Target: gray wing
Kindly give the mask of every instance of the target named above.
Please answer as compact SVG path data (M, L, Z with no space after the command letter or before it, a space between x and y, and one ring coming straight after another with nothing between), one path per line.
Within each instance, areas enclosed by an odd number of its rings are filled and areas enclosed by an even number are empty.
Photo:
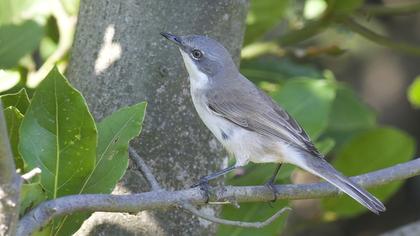
M221 87L206 94L209 109L218 115L244 128L258 133L265 136L277 137L289 144L304 150L316 156L322 156L311 141L309 137L297 122L283 109L262 91L257 88L250 82L245 79L247 81L241 81L241 89L235 88L231 88L232 86ZM247 95L243 94L247 90Z

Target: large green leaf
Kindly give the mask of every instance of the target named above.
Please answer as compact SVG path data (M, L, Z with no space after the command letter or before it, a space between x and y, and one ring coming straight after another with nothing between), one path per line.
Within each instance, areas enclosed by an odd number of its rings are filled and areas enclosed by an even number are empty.
M12 106L16 108L21 112L19 113L25 114L30 102L27 94L25 89L21 89L19 92L10 94L7 94L0 96L3 106L3 108L8 108L6 107Z
M3 110L6 121L8 130L8 134L9 140L17 169L24 170L24 163L22 158L18 150L19 138L19 128L23 119L23 116L17 108L12 106L10 106Z
M93 169L95 165L97 136L94 120L89 112L85 101L81 94L71 86L55 67L38 87L34 95L31 103L26 113L21 125L19 150L29 169L37 167L41 168L42 172L41 177L41 185L46 191L49 199L71 194L79 193L81 184Z
M274 0L263 0L265 1L257 0L251 0L250 7L247 18L247 25L244 42L244 45L248 44L262 37L264 33L265 33L276 25L276 23L280 22L282 17L286 10L289 3L289 0L280 0L282 1Z
M413 156L415 152L415 142L409 135L399 130L391 128L375 128L353 137L339 152L337 158L333 161L333 165L347 176L351 176L360 174L395 165L396 164L410 160ZM324 206L326 211L331 211L340 216L352 216L366 211L366 209L348 196L344 196L337 198L323 199ZM369 191L384 202L396 192L403 182L397 181L372 189Z
M5 25L0 25L0 68L9 68L17 65L18 61L24 56L32 52L36 48L40 41L44 31L43 27L34 21L30 20L18 25L11 24Z
M99 137L98 142L96 163L95 167L87 178L82 183L79 193L110 193L124 173L128 165L128 146L130 140L139 135L141 130L145 112L146 103L142 102L133 106L121 109L106 118L98 124L98 133ZM90 214L88 213L82 213L63 218L60 229L56 235L70 235L75 232Z
M298 79L289 80L280 91L272 94L272 97L296 119L314 140L327 128L329 114L330 112L332 103L335 96L335 87L334 82L326 80L319 80L302 78Z
M413 107L418 108L420 108L420 76L417 76L416 78L409 87L407 93L408 99Z
M336 95L329 117L328 127L326 131L326 136L334 138L338 145L338 147L344 143L354 135L362 131L375 127L376 123L376 113L370 108L359 100L355 93L349 88L343 85L337 86Z

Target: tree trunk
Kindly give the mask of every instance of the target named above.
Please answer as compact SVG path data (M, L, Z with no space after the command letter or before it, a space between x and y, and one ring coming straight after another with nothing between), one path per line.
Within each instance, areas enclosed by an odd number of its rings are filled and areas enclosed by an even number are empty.
M5 235L15 235L16 228L19 214L19 197L20 193L21 181L20 176L16 172L15 165L9 142L5 117L3 113L3 108L0 101L0 236Z
M245 20L248 2L244 0L211 0L201 1L175 0L169 1L147 0L106 0L101 1L87 0L81 2L75 41L68 73L69 80L83 93L97 121L122 107L142 101L148 101L146 117L141 137L132 144L151 168L160 183L168 190L187 188L202 176L221 168L226 157L221 147L199 119L191 102L187 77L178 49L160 36L161 30L181 35L192 34L204 34L221 41L238 61L245 25ZM77 234L135 235L207 235L215 232L215 225L198 219L179 209L163 211L143 212L135 214L111 213L97 213L86 222ZM114 192L118 194L134 193L148 190L147 185L139 172L132 165ZM206 207L206 213L217 212L214 208Z

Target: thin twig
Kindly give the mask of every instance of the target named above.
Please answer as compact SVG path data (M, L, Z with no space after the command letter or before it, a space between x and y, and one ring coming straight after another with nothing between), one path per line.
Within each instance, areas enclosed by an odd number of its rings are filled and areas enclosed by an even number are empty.
M270 224L287 211L291 211L291 208L287 207L285 207L281 209L270 217L264 221L260 222L253 222L235 221L218 218L214 216L209 215L199 211L192 205L188 203L182 203L181 206L185 209L192 213L192 214L209 221L215 223L234 226L250 228L261 228L266 226Z
M48 222L57 217L83 211L124 212L136 212L144 210L167 208L177 206L182 202L189 202L192 204L205 204L206 198L198 187L197 188L175 191L154 191L143 193L128 195L118 195L96 194L74 195L66 196L42 203L28 213L20 220L17 235L29 235L48 223ZM380 170L372 172L352 178L353 181L366 188L380 186L393 181L403 180L420 174L420 159L416 159L411 161ZM210 201L217 202L224 202L234 199L238 202L266 202L272 199L272 191L264 186L243 186L239 187L231 186L225 187L215 187L213 190L214 194L210 195ZM277 200L292 199L301 199L318 198L337 195L341 192L336 188L328 183L303 184L293 185L294 184L282 185L276 185L277 195Z
M38 167L35 168L28 172L22 175L21 178L26 181L30 180L31 179L37 175L41 174L42 170Z
M129 149L130 156L137 166L145 178L149 185L152 191L157 191L162 190L162 188L154 176L149 168L145 162L137 153L135 149L130 146Z
M340 18L336 20L340 23L341 23L347 27L354 32L359 34L369 40L375 43L394 49L410 54L413 54L419 56L420 54L420 47L406 43L402 42L398 42L394 41L391 39L382 35L378 34L367 28L358 23L351 18L349 17L343 17L345 18Z
M412 4L407 4L395 6L374 5L367 5L362 7L359 11L366 14L374 16L395 15L404 15L416 13L420 12L420 3L416 3Z

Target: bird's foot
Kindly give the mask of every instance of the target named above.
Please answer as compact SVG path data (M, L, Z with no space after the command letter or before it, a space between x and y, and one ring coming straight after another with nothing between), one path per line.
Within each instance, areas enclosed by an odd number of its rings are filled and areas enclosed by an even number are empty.
M277 198L277 193L278 193L275 187L274 181L270 180L271 181L268 181L265 185L268 189L272 191L273 195L273 199L269 202L272 203L276 202Z
M204 195L206 199L205 203L208 203L210 199L211 187L209 184L209 180L205 177L201 177L203 178L200 178L199 182L191 186L191 188L200 187L200 190L203 191Z

